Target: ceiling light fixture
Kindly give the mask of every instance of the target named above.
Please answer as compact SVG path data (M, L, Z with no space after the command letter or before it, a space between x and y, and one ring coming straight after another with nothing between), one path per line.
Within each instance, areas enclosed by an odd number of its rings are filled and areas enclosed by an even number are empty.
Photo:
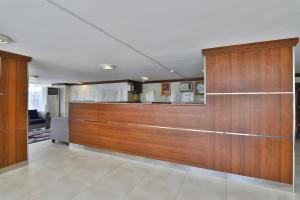
M53 0L46 0L46 1L54 6L59 9L63 11L69 15L84 23L102 34L103 34L109 37L113 40L130 49L140 55L144 57L154 63L158 65L164 69L168 71L171 69L159 61L133 46L128 42L124 41L101 27L96 25L84 18L68 9L60 4ZM173 72L177 75L182 78L184 78L184 76L177 72Z
M144 82L149 80L149 77L141 77L142 81Z
M171 74L172 73L176 72L174 70L170 70Z
M2 35L0 33L0 44L6 44L10 42L11 40L8 36Z
M34 79L38 79L40 77L37 75L30 75L30 78Z
M111 64L102 64L99 66L103 69L108 70L112 70L116 68L115 65Z

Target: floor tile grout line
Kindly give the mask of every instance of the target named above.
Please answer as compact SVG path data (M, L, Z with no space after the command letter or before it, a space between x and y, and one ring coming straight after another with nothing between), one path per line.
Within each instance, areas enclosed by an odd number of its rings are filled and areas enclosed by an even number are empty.
M127 196L129 196L134 190L135 189L140 185L145 178L149 175L150 171L155 170L156 166L153 166L153 169L149 170L149 172L144 174L144 175L138 182L136 186L129 191L128 190Z
M180 199L181 195L180 194L185 186L188 182L187 178L190 173L187 171L183 171L185 172L184 177L181 177L182 182L177 185L178 190L174 190L174 196L176 193L176 198L175 196L171 199L176 199L176 200ZM142 175L138 177L141 179L137 183L132 190L133 190L140 185L141 181L145 179L147 176L151 175L151 172L156 169L161 167L171 169L175 169L176 171L176 168L169 168L168 166L164 166L153 164L150 170L148 170ZM225 179L225 187L226 197L223 199L230 199L231 195L235 193L231 192L230 192L233 187L234 189L234 186L230 186L231 180L230 176L223 176L223 179ZM58 150L54 151L47 149L38 155L41 157L48 155L59 153L60 153L60 151L66 149L64 148L58 148ZM273 198L277 200L281 198L281 193L277 193L276 191L281 191L273 188L269 188L272 193ZM131 163L132 160L128 160L126 157L125 162L121 162L116 165L116 169L120 168L122 166L126 165L126 163ZM33 164L37 164L42 167L45 166L40 164L43 162L32 162ZM286 198L291 197L293 197L293 195L289 194L288 193ZM35 161L39 161L41 160L35 158ZM142 161L136 161L138 162L145 163ZM62 152L61 152L64 156L66 154ZM139 168L136 170L141 171ZM256 185L259 186L261 189L261 185ZM107 157L108 160L111 157ZM247 187L243 189L247 190ZM51 147L49 148L53 148L55 147ZM85 151L88 152L89 154L89 151ZM135 170L135 168L132 169ZM63 160L63 155L62 158ZM191 176L193 175L192 173Z
M228 196L229 194L228 189L228 185L227 180L228 182L227 176L225 173L225 179L224 177L225 181L225 200L228 200Z

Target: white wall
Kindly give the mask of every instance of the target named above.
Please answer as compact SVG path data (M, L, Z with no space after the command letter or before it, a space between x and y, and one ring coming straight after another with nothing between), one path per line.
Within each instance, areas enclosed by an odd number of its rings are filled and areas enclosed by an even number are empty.
M47 86L39 84L34 84L30 83L29 85L28 92L28 109L36 109L39 111L45 111L46 107L47 99Z
M118 101L122 101L127 102L128 100L128 84L129 83L126 82L122 83L116 83L104 84L86 85L82 85L70 86L70 101L90 101L97 102Z
M124 83L99 84L91 85L83 85L69 86L70 97L68 101L90 101L95 102L118 101L122 101L126 102L129 101L128 88L128 82ZM143 84L143 91L139 99L143 102L163 102L186 103L204 103L204 98L200 95L195 95L194 92L179 92L179 86L180 82L171 82L171 96L161 96L161 84L159 83L147 84Z
M185 103L203 103L204 101L203 96L199 95L195 95L194 92L179 92L179 86L180 82L172 82L171 85L171 95L169 96L162 96L161 93L161 83L143 84L143 90L141 95L140 96L140 100L143 102L164 102Z

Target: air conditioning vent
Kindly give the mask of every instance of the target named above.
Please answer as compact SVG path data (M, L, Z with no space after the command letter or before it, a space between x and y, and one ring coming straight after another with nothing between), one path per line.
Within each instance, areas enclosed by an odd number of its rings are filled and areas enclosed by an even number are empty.
M191 82L180 82L179 87L179 91L182 92L192 92L193 90L193 83Z

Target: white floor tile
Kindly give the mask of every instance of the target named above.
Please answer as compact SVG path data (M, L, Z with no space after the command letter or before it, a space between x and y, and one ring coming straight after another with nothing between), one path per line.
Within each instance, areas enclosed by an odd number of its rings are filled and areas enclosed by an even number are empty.
M276 200L276 196L272 189L266 187L256 186L249 184L237 182L226 181L227 195L227 199L230 200Z
M114 155L93 152L76 148L71 148L63 144L58 143L52 144L51 141L47 141L29 145L30 155L30 165L4 174L0 174L0 200L13 200L17 199L26 200L46 200L50 199L61 200L59 199L90 200L98 199L105 200L212 200L217 200L221 199L232 200L300 200L300 177L300 147L296 157L296 193L287 192L254 185L225 180L225 176L215 177L203 174L201 175L188 172L183 168L177 168L166 165L165 166L122 158Z

